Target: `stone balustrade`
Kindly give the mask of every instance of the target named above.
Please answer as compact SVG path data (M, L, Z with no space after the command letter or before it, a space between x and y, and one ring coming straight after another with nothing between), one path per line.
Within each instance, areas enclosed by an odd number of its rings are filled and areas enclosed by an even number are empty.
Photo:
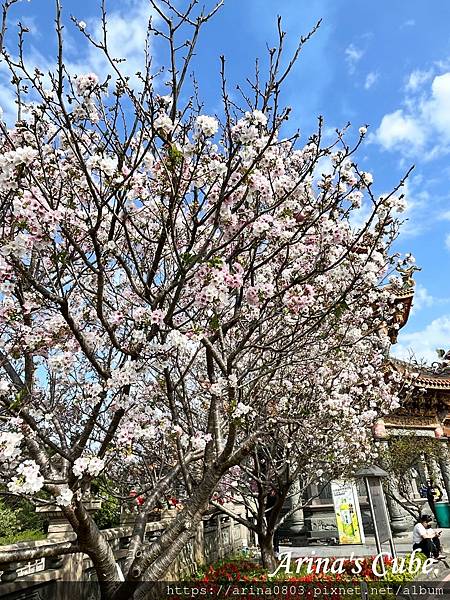
M73 584L66 587L56 586L62 582L93 583L91 595L96 593L95 572L92 563L87 555L80 553L70 553L69 548L77 541L68 524L64 524L58 511L48 512L47 516L51 517L47 539L20 543L0 547L0 597L9 600L23 600L32 599L49 600L57 597L60 600L77 600ZM175 561L165 579L171 581L193 574L200 565L212 562L238 551L247 546L248 533L247 529L227 516L216 513L206 517L194 533ZM123 525L103 531L111 546L119 566L125 560L132 533L132 525L133 515L126 515ZM151 522L146 525L145 542L150 543L161 535L170 520L175 514L171 511L165 511L160 521ZM24 561L6 562L7 553L18 551L24 556ZM45 556L53 551L56 544L62 551L55 557ZM87 594L85 588L80 594L80 598Z

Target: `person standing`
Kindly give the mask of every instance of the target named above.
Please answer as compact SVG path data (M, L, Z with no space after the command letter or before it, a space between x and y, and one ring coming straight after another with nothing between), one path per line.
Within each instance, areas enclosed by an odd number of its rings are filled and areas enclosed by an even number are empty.
M436 514L435 503L442 499L443 494L439 486L434 484L432 479L427 480L426 493L427 500L431 510L436 519Z

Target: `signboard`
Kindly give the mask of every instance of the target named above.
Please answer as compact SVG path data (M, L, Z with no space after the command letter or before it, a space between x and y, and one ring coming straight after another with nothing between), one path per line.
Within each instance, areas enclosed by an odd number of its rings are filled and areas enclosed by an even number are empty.
M391 540L391 534L389 518L385 503L381 480L377 477L366 477L366 484L368 489L369 501L371 502L372 516L375 521L380 544Z
M363 544L365 540L357 492L355 484L351 482L339 481L331 481L331 488L340 544Z

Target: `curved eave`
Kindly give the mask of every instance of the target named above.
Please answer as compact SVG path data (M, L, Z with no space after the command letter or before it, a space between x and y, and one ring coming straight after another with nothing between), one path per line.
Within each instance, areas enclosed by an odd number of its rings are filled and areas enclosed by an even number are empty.
M394 369L401 373L407 382L411 384L416 388L433 391L437 390L450 392L450 376L443 376L431 374L422 368L394 358L390 358L390 362Z
M428 390L444 390L450 392L450 380L443 378L422 378L420 377L412 382L414 386Z
M403 305L397 309L394 316L395 327L390 328L389 332L389 336L393 344L397 343L398 331L404 327L408 321L412 305L414 294L414 289L409 288L405 290L395 290L395 301L396 306Z

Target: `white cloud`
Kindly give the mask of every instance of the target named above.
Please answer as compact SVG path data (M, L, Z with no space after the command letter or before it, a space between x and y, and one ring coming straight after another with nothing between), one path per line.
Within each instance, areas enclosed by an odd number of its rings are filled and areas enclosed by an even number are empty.
M144 67L144 52L149 18L151 14L154 22L156 17L152 13L146 0L139 0L135 2L123 3L121 7L109 12L107 16L107 35L109 55L113 58L126 60L118 66L121 71L133 79L137 71L142 71ZM101 52L90 45L86 47L83 42L86 51L70 62L68 69L71 73L85 73L91 71L95 72L102 79L113 70ZM101 40L103 35L101 28L101 23L99 19L87 20L87 31L91 33L96 40ZM75 49L79 51L79 46Z
M350 216L350 223L352 227L355 231L359 230L366 225L372 213L372 206L370 206L368 202L363 202L362 206L358 209L352 210Z
M430 80L433 74L431 69L427 71L419 70L415 70L411 72L408 78L405 86L405 90L409 92L415 92L427 82Z
M398 193L403 195L406 201L406 210L397 216L402 223L401 230L401 237L404 241L433 230L437 223L442 221L441 215L442 211L436 210L440 203L443 199L425 188L429 181L420 175L410 174L410 175ZM381 195L387 196L388 191L384 191ZM438 303L442 303L442 300L433 299Z
M379 73L373 72L369 72L366 77L364 85L364 88L367 90L371 88L377 81L379 77Z
M153 22L157 23L160 18L150 10L148 0L126 0L116 8L108 12L107 21L107 34L109 53L113 59L126 59L118 65L120 71L131 79L132 84L137 84L136 72L143 70L145 66L144 53L149 17L152 16ZM67 24L64 31L66 58L65 62L67 70L71 75L95 72L102 81L113 70L101 51L95 48L76 30L75 26ZM39 31L32 20L28 20L27 25L30 29L30 41L25 58L27 68L31 73L37 66L43 73L54 72L56 68L54 57L41 52L42 44L39 39L39 46L32 43L39 38ZM5 63L0 62L0 106L4 114L4 120L10 125L16 120L17 112L14 89L10 84L11 76ZM95 40L102 40L101 22L100 17L87 20L87 30Z
M386 150L398 150L405 156L411 156L421 151L423 160L430 160L450 151L450 71L434 77L430 88L422 93L416 94L425 81L425 72L415 71L415 75L411 74L408 83L412 95L406 97L404 102L405 106L383 116L380 125L370 140L378 142Z
M416 23L414 19L408 19L402 23L401 28L410 27L416 26L415 25Z
M37 22L37 18L32 16L25 16L21 18L21 22L23 26L27 28L30 34L34 36L36 38L41 38L42 36L42 31Z
M414 171L407 179L399 192L403 194L407 203L406 210L398 216L402 222L401 231L401 237L404 241L428 233L428 235L434 235L434 230L446 221L450 221L450 210L448 210L450 196L438 193L432 187L436 182L432 178L428 178ZM433 305L450 304L450 298L446 299L433 297ZM386 195L387 191L385 191L380 195ZM442 172L438 173L442 178ZM442 240L442 246L444 246L444 240Z
M352 42L345 50L346 61L348 66L349 73L352 74L355 72L356 64L360 61L363 56L365 51L360 48L356 47Z
M17 109L16 98L13 87L10 82L10 78L3 68L0 72L0 118L7 123L14 123L17 117Z
M414 116L405 114L401 108L391 113L384 115L374 137L379 144L386 150L392 150L407 145L416 149L420 149L423 145L426 139L426 135L421 124Z
M433 199L429 191L424 188L423 180L422 176L411 174L400 188L396 195L402 196L406 202L406 209L399 213L394 211L394 215L401 223L401 236L404 241L422 234L433 227L434 219L439 219L438 215L432 215L430 208L433 204ZM351 212L350 221L353 228L358 229L364 225L370 216L373 207L371 203L363 202L362 207ZM419 284L415 298L419 304L416 308L416 310L428 305L431 297L425 289ZM380 196L387 197L392 191L392 189L386 189L381 191Z
M450 140L450 71L434 78L431 88L431 98L422 105L423 118L430 121L438 132L446 138L446 142Z
M337 133L336 135L337 127L335 126L333 127L329 125L324 125L322 132L324 142L328 144L334 143L336 141Z
M329 175L333 174L334 167L330 157L326 156L322 156L318 161L314 173L315 180L319 181L323 175Z
M404 333L400 330L399 341L392 349L392 354L398 358L408 360L413 354L419 361L424 360L430 363L437 360L436 349L441 348L448 349L450 346L450 315L444 315L430 322L423 330L410 333Z
M415 314L423 308L432 306L436 302L432 295L430 295L428 291L422 284L418 283L415 288L413 303L411 314Z
M449 250L450 252L450 234L447 234L446 238L445 239L445 245L448 251Z

